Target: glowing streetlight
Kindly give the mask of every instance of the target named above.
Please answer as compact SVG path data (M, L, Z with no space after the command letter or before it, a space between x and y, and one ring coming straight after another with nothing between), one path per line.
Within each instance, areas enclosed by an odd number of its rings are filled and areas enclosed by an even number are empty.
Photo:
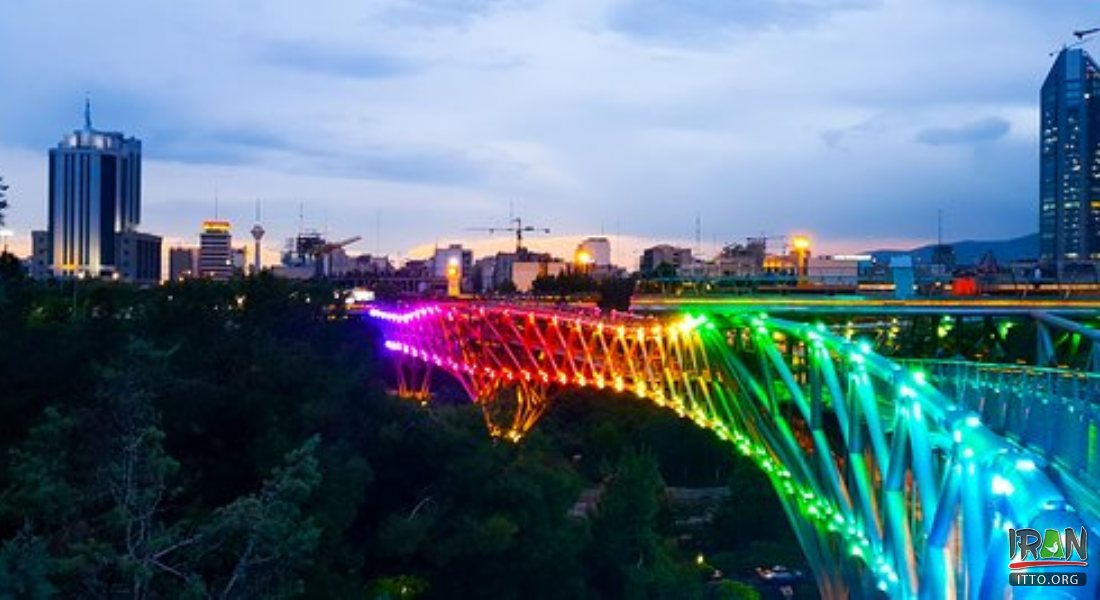
M796 269L800 282L808 275L808 260L810 255L811 241L806 235L796 235L792 237L791 242L796 261Z
M459 296L460 292L461 270L461 266L459 258L455 256L451 256L447 261L446 275L448 283L448 296L453 297Z

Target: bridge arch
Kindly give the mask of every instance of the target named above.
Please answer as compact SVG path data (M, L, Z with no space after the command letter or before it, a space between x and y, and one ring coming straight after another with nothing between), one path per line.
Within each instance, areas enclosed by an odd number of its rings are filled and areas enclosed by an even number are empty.
M375 308L369 314L383 324L386 347L394 352L400 369L411 373L409 361L451 374L484 411L491 434L518 441L544 411L555 386L593 387L631 394L668 409L710 431L756 461L776 489L824 595L828 597L887 595L898 598L955 596L971 598L1002 596L1009 581L1004 530L1033 522L1045 511L1064 511L1069 506L1043 459L984 426L979 415L937 391L923 371L904 367L875 353L868 343L849 340L817 325L773 318L759 312L719 311L656 319L627 314L604 316L580 311L473 302L424 305L401 313ZM428 367L420 378L402 376L402 391L426 401ZM501 397L514 403L507 411L500 408Z

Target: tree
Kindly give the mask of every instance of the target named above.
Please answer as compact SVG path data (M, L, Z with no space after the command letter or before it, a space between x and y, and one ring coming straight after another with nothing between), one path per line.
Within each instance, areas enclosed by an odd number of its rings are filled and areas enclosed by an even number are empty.
M676 594L690 598L699 581L693 573L678 566L672 552L658 532L658 519L664 485L654 459L650 454L629 448L621 454L616 471L607 485L592 523L593 545L594 585L605 595L612 597L661 597Z
M761 596L751 585L732 580L724 580L710 586L710 597L720 600L760 600Z
M161 381L166 378L167 354L142 341L130 341L116 361L99 369L100 384L92 412L87 414L81 428L89 448L94 453L93 476L84 493L91 496L87 510L99 529L95 537L76 543L75 563L81 566L79 576L86 588L105 595L127 593L136 598L146 597L155 589L154 579L161 575L176 578L174 588L189 582L194 578L187 570L184 550L200 540L182 523L168 523L165 518L164 504L171 496L169 483L177 474L179 465L165 450L159 414L153 405ZM104 512L95 511L102 501Z
M635 280L632 278L612 278L603 281L599 285L599 297L598 304L599 308L605 312L613 310L626 312L630 309L631 300L635 287Z
M320 530L303 510L303 506L322 479L315 454L320 438L313 437L286 457L284 465L276 469L271 479L266 480L260 493L241 498L215 512L212 524L203 533L206 542L221 550L220 554L230 559L231 568L225 576L209 582L208 593L219 598L281 598L299 595L304 591L300 573L309 562L318 542Z
M770 541L791 538L791 532L787 520L771 483L763 473L759 471L749 459L735 461L729 480L729 494L718 508L708 529L708 542L712 548L730 548L730 542L735 540L741 546L757 541Z
M35 534L29 525L25 525L17 536L4 542L0 547L0 598L47 598L53 595L56 591L49 581L50 560L44 540Z

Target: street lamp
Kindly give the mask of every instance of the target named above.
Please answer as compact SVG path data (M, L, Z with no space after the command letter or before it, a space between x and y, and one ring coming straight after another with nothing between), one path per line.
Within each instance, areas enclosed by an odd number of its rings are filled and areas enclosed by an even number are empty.
M583 248L577 250L574 257L574 263L580 272L587 272L595 262L595 259L591 252Z
M460 295L461 271L461 264L459 258L455 256L451 256L448 260L446 272L448 287L448 291L447 295L450 297L457 297Z
M799 279L801 283L808 274L808 260L810 255L811 243L810 239L806 236L802 235L797 235L792 238L792 245L796 261L796 269Z

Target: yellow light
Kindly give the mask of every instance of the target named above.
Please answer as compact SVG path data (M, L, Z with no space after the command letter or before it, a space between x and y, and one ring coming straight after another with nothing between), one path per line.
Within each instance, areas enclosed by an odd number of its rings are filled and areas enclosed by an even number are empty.
M228 233L230 230L230 225L229 221L221 220L207 220L203 222L202 227L204 233Z
M800 235L792 238L792 245L796 250L803 251L809 249L811 245L810 239L805 236Z
M595 260L591 253L586 250L582 249L578 249L575 254L575 264L582 266L593 264Z

